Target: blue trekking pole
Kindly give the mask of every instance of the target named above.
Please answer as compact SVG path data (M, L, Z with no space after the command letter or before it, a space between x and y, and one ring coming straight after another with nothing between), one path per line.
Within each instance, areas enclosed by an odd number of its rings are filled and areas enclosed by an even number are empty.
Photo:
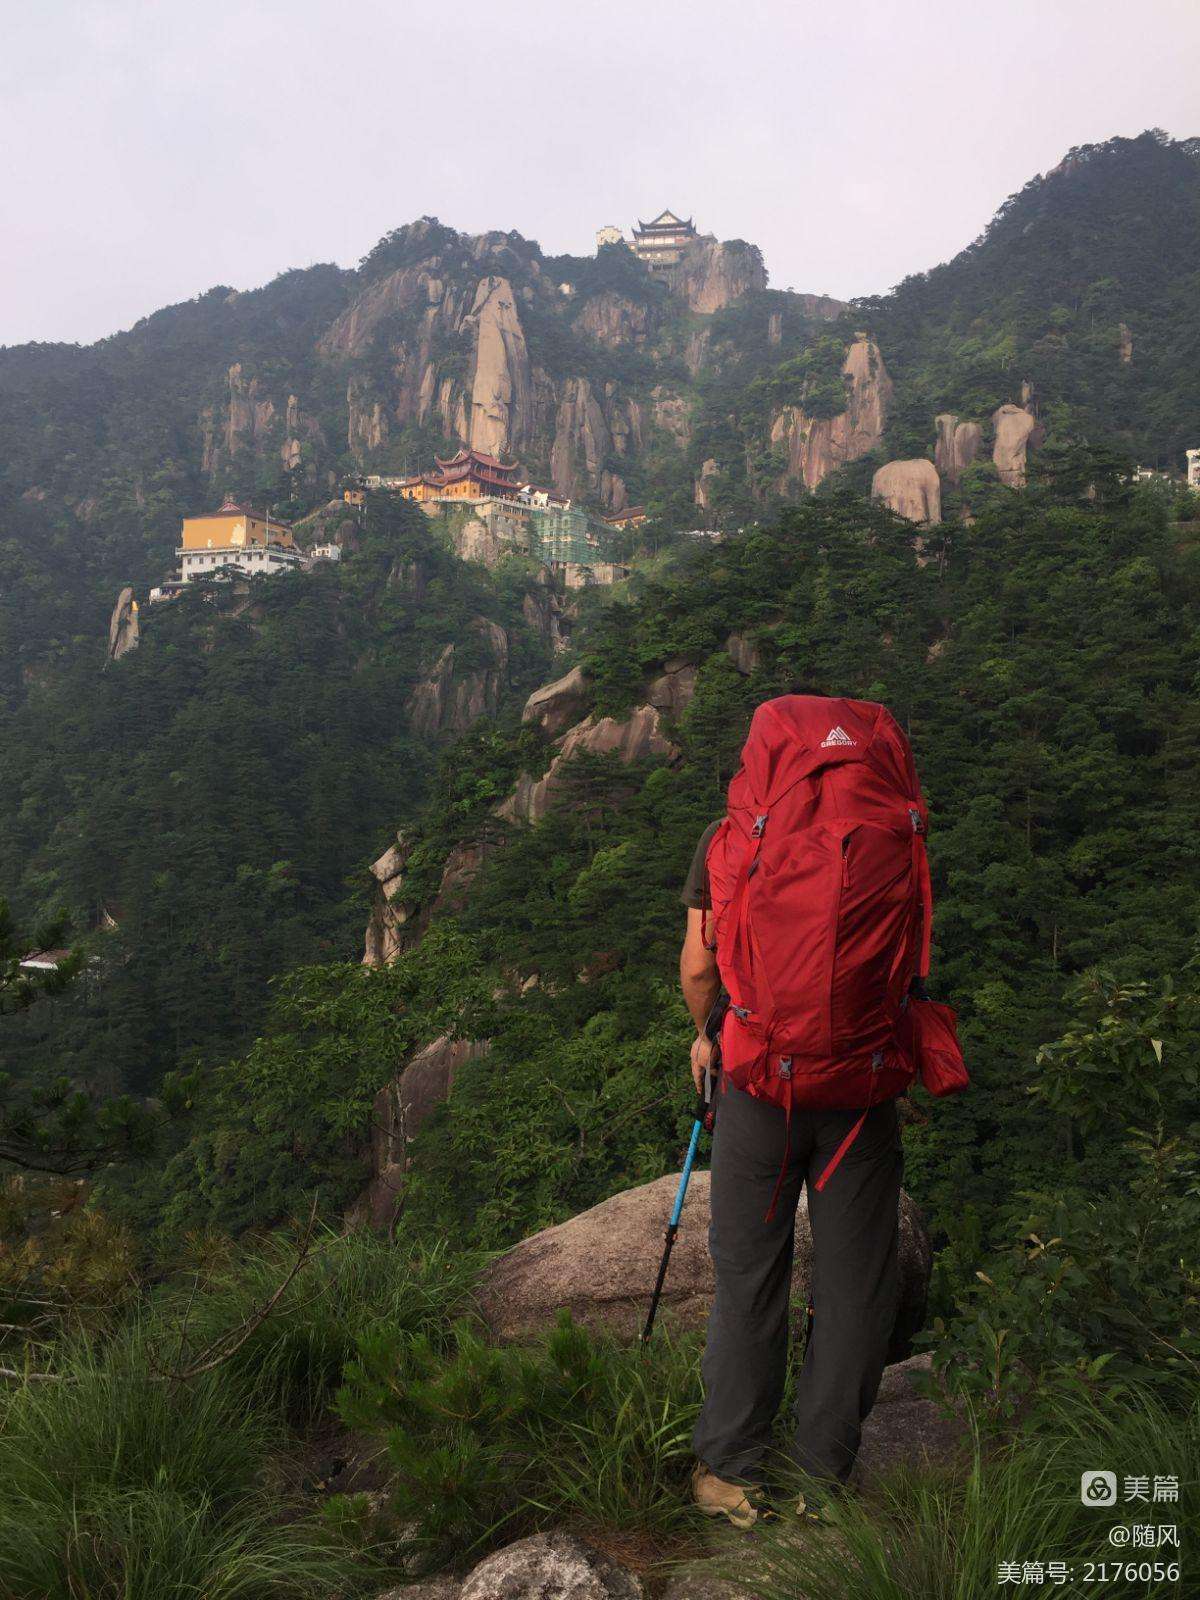
M712 1131L715 1119L715 1105L713 1099L715 1071L719 1069L719 1029L725 1008L719 1000L709 1018L705 1031L713 1043L712 1057L705 1071L703 1092L698 1096L692 1130L669 1222L664 1235L664 1247L641 1341L644 1346L651 1336L686 1195L702 1131Z

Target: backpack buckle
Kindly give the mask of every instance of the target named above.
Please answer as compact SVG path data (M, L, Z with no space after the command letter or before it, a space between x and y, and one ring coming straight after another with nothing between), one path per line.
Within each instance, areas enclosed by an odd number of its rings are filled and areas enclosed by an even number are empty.
M763 813L756 816L751 832L753 837L761 837L765 829L768 818L768 813Z
M778 1070L780 1078L790 1080L792 1073L792 1056L780 1056Z
M919 810L915 807L909 807L908 811L914 834L922 834L926 831L921 818Z
M750 1009L736 1004L731 1004L730 1008L738 1019L744 1019L750 1016Z

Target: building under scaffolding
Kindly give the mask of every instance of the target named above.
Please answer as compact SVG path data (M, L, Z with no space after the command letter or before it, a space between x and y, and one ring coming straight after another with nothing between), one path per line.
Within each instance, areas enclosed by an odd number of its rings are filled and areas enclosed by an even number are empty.
M579 587L589 582L612 583L625 573L616 560L616 542L612 530L601 521L580 508L568 506L550 506L531 510L530 554L561 574L569 587Z

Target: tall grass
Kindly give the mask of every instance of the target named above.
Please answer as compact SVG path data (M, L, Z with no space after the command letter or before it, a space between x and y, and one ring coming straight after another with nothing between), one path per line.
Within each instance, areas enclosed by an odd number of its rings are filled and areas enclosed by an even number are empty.
M410 1251L360 1233L347 1237L325 1236L267 1320L254 1319L288 1271L295 1249L282 1237L220 1253L147 1299L139 1316L108 1337L65 1338L50 1358L53 1381L30 1381L0 1395L0 1594L10 1600L247 1600L353 1592L375 1570L372 1562L352 1561L346 1549L302 1508L268 1495L269 1463L289 1440L289 1428L320 1416L358 1340L380 1325L440 1345L475 1280L478 1260L437 1250ZM163 1372L197 1362L221 1335L248 1327L250 1337L218 1368L178 1383Z
M176 1386L154 1377L145 1327L129 1328L102 1347L78 1340L62 1350L53 1382L27 1383L5 1398L0 1424L0 1593L12 1600L189 1600L236 1600L325 1594L352 1569L347 1554L311 1526L279 1526L278 1507L267 1508L257 1488L264 1459L279 1437L268 1407L255 1403L253 1392L219 1372Z
M332 1396L361 1338L380 1326L408 1335L443 1336L454 1319L466 1311L484 1258L477 1253L451 1251L444 1245L406 1246L363 1230L344 1235L324 1233L317 1239L310 1257L267 1318L255 1327L222 1369L234 1380L250 1379L262 1390L271 1389L288 1417L299 1424L312 1418ZM181 1334L191 1350L200 1351L231 1330L251 1322L286 1277L295 1259L295 1242L280 1234L240 1245L180 1276L151 1303L152 1329L166 1351L179 1347Z
M1200 1516L1186 1486L1200 1481L1200 1405L1174 1407L1148 1390L1133 1390L1107 1399L1080 1389L1045 1401L1039 1427L990 1452L977 1434L967 1468L902 1472L891 1477L866 1497L849 1496L831 1507L832 1526L816 1530L784 1521L763 1531L737 1564L736 1575L765 1600L846 1600L968 1600L1006 1590L997 1587L1000 1562L1063 1562L1075 1575L1062 1592L1093 1592L1085 1577L1091 1562L1096 1593L1117 1596L1184 1596L1195 1576L1187 1574ZM1126 1475L1175 1474L1181 1487L1179 1504L1141 1506L1121 1504L1108 1512L1082 1505L1079 1480L1085 1469L1113 1470L1120 1485ZM1108 1541L1108 1528L1117 1523L1177 1524L1181 1549L1116 1547ZM1099 1571L1143 1562L1182 1563L1181 1577L1148 1584L1144 1577L1099 1579ZM1054 1592L1056 1585L1047 1577L1042 1592Z

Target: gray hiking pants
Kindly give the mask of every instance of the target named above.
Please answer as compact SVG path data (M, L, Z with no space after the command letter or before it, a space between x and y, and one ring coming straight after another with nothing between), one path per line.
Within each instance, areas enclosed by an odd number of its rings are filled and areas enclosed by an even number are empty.
M793 1111L787 1165L772 1222L764 1221L784 1153L784 1112L726 1084L719 1095L712 1156L710 1247L717 1275L702 1370L706 1398L693 1435L696 1455L719 1477L760 1484L774 1420L782 1401L788 1368L794 1219L802 1185L807 1178L813 1246L811 1300L815 1315L797 1391L793 1456L800 1469L815 1477L845 1481L855 1460L863 1422L875 1402L898 1305L898 1206L903 1160L895 1102L873 1107L858 1137L820 1193L814 1183L859 1114L854 1111Z

